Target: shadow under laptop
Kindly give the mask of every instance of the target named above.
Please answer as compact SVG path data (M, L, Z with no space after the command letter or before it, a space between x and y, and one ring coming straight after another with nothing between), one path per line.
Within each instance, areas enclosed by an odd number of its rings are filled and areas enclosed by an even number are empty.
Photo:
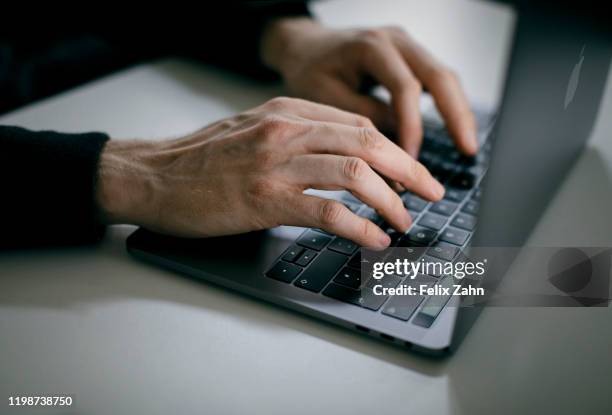
M0 309L12 307L59 310L84 316L101 305L137 301L147 301L192 307L202 314L203 320L217 317L225 319L238 320L251 327L261 327L274 336L274 332L296 331L376 359L430 376L438 376L443 373L446 362L442 360L429 359L360 335L325 322L314 320L300 314L206 282L189 276L175 273L144 262L134 260L125 250L125 239L135 228L126 226L113 227L99 247L75 248L7 252L0 254L4 272L20 274L24 278L14 279L0 279ZM39 265L32 272L26 273L19 269L34 261Z

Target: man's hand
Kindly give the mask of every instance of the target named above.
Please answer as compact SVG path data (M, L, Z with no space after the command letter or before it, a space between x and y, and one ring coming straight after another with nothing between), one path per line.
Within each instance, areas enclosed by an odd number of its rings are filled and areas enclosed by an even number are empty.
M400 198L383 179L393 180L429 200L439 200L445 191L425 168L378 131L367 118L327 106L298 99L276 98L254 109L211 125L188 136L170 141L153 142L141 141L109 141L101 155L97 199L102 218L105 223L133 223L159 232L186 237L202 237L240 233L283 225L318 227L347 238L367 247L384 248L390 243L389 236L373 223L354 214L341 203L303 194L306 188L331 189L346 189L375 209L398 231L405 231L411 223L411 219Z
M313 20L305 18L287 18L278 20L269 24L262 39L262 58L267 65L281 73L290 92L301 97L339 107L368 117L383 131L397 131L400 146L413 156L417 156L422 139L422 126L419 108L419 100L423 87L431 93L458 148L470 156L477 152L476 123L467 100L456 75L439 62L400 28L391 27L363 30L332 30L323 27ZM371 79L385 87L391 92L391 107L362 91Z

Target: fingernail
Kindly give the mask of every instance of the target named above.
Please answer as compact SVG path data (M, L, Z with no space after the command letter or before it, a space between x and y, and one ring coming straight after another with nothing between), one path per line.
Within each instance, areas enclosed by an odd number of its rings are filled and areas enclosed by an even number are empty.
M433 179L434 184L433 182L432 190L435 198L438 199L444 198L443 197L445 193L445 189L443 185L438 181L435 179Z
M402 228L400 230L405 232L410 226L412 222L412 219L409 213L406 210L406 215L405 215Z
M467 141L468 150L472 153L476 153L478 150L478 140L476 134L472 133L470 133L468 137L469 137Z
M390 236L385 233L384 233L380 236L379 241L379 247L383 249L388 247L390 245L391 241Z

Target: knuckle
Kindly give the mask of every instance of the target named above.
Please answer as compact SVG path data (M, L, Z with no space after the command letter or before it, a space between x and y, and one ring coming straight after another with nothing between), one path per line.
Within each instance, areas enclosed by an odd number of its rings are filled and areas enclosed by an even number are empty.
M391 190L390 195L389 207L390 205L394 211L399 212L403 212L405 209L404 204L402 200L399 196L398 194Z
M376 225L375 225L371 222L367 220L363 220L362 223L362 235L363 239L367 241L374 237L376 237L375 236L377 232Z
M366 29L362 31L361 31L360 35L362 39L369 41L373 41L377 42L387 40L388 36L386 31L382 28L372 28L370 29Z
M266 171L272 167L275 164L276 158L275 154L273 152L261 149L254 152L251 156L255 165L258 169L262 171Z
M410 77L406 79L406 88L408 92L414 95L420 95L422 92L423 88L421 83L417 78L413 77Z
M372 53L375 49L380 47L381 43L389 41L387 33L383 30L379 29L367 29L360 32L359 33L354 40L354 45L357 50L364 58L368 58Z
M258 123L259 131L261 138L265 141L271 140L276 141L277 139L281 139L288 136L291 132L293 127L292 122L281 117L277 115L267 115Z
M406 167L406 174L408 178L408 179L413 181L417 178L419 173L418 171L419 167L419 163L414 160L413 161L409 163Z
M360 115L356 115L356 123L358 127L373 128L375 128L375 126L371 119L365 116Z
M339 203L335 201L331 200L324 200L319 207L318 217L322 225L327 226L332 226L337 224L344 213L344 207Z
M407 36L407 32L406 31L403 27L396 25L389 25L384 28L386 31L394 36Z
M358 181L364 177L368 168L367 164L361 159L356 157L349 157L344 161L343 166L343 176L350 182Z
M279 96L271 99L267 102L267 106L272 108L275 109L285 109L291 106L293 100L291 98L283 96Z
M361 146L364 150L369 151L380 149L384 144L382 138L376 131L373 127L360 127L359 130L359 138Z

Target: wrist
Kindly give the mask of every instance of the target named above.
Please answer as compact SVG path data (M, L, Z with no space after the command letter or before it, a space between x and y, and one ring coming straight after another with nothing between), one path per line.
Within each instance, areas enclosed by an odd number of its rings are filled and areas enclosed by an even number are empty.
M145 155L151 143L144 141L132 140L124 141L110 140L106 144L100 156L95 200L97 205L100 222L107 225L118 224L134 224L139 225L146 221L150 215L151 207L155 206L153 187L154 176L151 169L147 164Z
M263 63L270 68L282 75L286 76L298 60L305 49L307 41L328 31L315 20L307 17L292 17L290 18L281 18L274 20L267 25L263 32L261 44L261 58Z

